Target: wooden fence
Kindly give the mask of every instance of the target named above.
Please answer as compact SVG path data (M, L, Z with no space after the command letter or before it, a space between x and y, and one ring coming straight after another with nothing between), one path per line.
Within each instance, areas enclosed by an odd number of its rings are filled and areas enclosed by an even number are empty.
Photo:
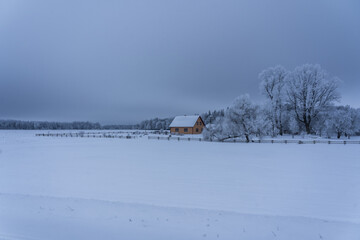
M205 141L201 138L192 138L176 137L171 137L155 136L148 136L148 139L166 140L170 140L185 141Z
M344 140L298 140L293 139L289 140L282 140L278 139L272 140L267 139L263 140L252 140L249 142L245 141L247 140L236 139L223 141L213 140L204 140L201 138L196 138L174 137L170 137L152 136L148 136L148 139L166 140L185 141L201 141L214 142L235 143L269 143L273 144L277 143L286 144L335 144L360 144L360 141Z
M274 144L278 143L285 144L344 144L342 145L351 144L360 144L360 141L346 140L306 140L294 139L288 140L276 139L252 140L248 142L246 140L236 139L223 141L213 140L205 140L202 138L178 137L176 136L148 136L148 139L162 140L166 140L171 141L169 140L182 141L195 141L202 142L200 141L213 142L235 143L267 143ZM139 137L132 135L119 135L119 132L106 132L108 133L100 132L95 132L83 133L45 133L35 134L36 136L51 137L69 137L92 138L110 138L129 139L133 139Z
M125 135L127 136L121 135L114 135L107 133L103 133L99 132L101 133L47 133L35 134L35 136L54 137L72 137L91 138L117 138L130 139L137 138L137 136Z

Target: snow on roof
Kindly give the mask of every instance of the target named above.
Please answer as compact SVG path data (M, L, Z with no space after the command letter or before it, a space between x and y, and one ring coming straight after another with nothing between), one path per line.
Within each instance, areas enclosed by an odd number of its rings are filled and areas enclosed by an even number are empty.
M199 115L191 115L189 116L176 116L170 125L170 127L192 127L194 126L196 122L199 117Z

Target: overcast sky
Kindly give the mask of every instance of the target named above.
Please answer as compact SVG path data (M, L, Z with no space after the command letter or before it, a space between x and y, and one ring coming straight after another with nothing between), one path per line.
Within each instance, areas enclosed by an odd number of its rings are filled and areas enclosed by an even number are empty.
M291 71L295 66L307 63L318 63L332 75L341 78L342 103L360 107L360 0L301 0L297 1L279 0L245 0L228 1L222 0L134 1L33 1L0 0L0 118L5 119L74 121L79 120L98 121L102 123L134 123L147 118L199 113L228 106L236 96L247 93L256 101L260 102L258 73L265 68L280 64Z

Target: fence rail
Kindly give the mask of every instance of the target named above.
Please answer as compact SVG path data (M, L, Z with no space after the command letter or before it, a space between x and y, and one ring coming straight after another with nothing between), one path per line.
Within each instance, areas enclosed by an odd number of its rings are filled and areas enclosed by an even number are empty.
M42 133L40 134L35 134L35 136L54 137L72 137L91 138L119 138L130 139L137 138L137 136L125 135L127 136L121 135L114 135L103 133L93 133L95 134L89 133L84 133L86 134L80 133Z
M148 136L148 139L166 140L170 140L185 141L205 141L201 138L192 138L176 137L170 137L154 136Z
M171 141L169 140L182 141L195 141L202 142L200 141L213 142L235 143L254 143L287 144L344 144L342 145L351 144L360 144L360 141L346 140L304 140L294 139L286 140L276 139L252 140L248 142L246 140L236 139L221 141L217 140L205 140L201 138L180 137L176 136L148 136L148 139L161 140L166 140ZM92 138L110 138L129 139L133 139L139 137L132 135L116 135L120 132L113 132L103 133L100 132L96 133L43 133L35 134L35 136L52 137L69 137Z
M166 140L187 141L200 141L215 142L236 143L269 143L273 144L277 143L286 144L335 144L360 144L360 141L344 140L297 140L293 139L289 140L278 140L280 139L271 140L267 139L263 140L252 140L249 142L245 141L247 140L236 139L223 141L215 140L204 140L201 138L194 138L176 137L170 136L172 137L151 136L148 136L148 139Z

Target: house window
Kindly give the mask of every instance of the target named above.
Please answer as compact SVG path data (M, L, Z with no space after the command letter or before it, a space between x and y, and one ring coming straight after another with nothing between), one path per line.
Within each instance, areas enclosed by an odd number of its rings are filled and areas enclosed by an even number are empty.
M179 128L175 128L175 132L179 132Z
M199 130L200 129L196 128L196 132L199 132Z
M199 122L199 125L201 125L201 122Z
M184 132L188 132L188 128L184 128Z

